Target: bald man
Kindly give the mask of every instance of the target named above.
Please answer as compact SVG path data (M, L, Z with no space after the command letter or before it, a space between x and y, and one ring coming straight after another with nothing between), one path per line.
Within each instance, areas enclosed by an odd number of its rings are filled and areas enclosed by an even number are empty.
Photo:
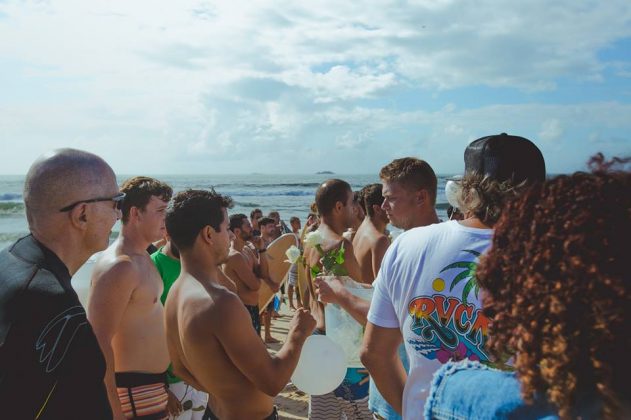
M104 383L105 361L94 333L86 318L86 314L70 284L71 277L92 254L107 247L111 228L120 216L119 208L124 195L119 192L114 173L105 161L93 154L73 149L61 149L38 158L31 167L26 177L23 194L30 234L20 239L0 253L0 403L3 418L74 419L78 418L111 419L112 415Z

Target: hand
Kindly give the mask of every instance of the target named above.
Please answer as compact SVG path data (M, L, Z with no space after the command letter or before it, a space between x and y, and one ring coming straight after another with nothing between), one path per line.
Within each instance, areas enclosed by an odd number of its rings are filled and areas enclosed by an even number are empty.
M326 276L328 277L316 277L314 282L316 295L318 296L318 300L324 303L330 303L339 304L340 300L348 292L338 277Z
M263 240L261 236L256 236L252 238L251 241L258 251L259 250L263 248L264 248L264 244Z
M181 402L178 399L171 391L167 389L168 400L167 401L167 413L174 418L178 416L183 410Z
M291 335L295 334L302 339L305 339L312 334L316 326L316 321L313 317L308 309L300 308L296 310L290 324L289 329Z

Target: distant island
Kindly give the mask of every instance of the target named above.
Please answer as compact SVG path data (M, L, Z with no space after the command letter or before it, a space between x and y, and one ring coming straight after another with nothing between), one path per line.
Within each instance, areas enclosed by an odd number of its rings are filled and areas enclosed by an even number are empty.
M334 174L334 172L330 171L318 171L320 172L316 172L316 174Z

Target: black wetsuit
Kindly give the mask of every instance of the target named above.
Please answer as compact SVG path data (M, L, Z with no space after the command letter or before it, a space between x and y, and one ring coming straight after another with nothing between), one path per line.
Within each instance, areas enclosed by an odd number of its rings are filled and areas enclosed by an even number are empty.
M0 417L10 419L112 419L112 414L103 380L106 364L95 335L86 317L85 311L70 283L71 276L62 261L53 253L29 235L0 252Z

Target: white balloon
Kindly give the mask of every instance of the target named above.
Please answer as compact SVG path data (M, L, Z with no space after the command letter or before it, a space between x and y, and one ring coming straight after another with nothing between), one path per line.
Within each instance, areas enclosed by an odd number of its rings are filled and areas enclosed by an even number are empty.
M321 395L332 391L342 383L346 373L346 357L343 349L329 338L323 335L312 335L306 340L301 353L298 364L291 378L295 386L304 392L313 395Z

